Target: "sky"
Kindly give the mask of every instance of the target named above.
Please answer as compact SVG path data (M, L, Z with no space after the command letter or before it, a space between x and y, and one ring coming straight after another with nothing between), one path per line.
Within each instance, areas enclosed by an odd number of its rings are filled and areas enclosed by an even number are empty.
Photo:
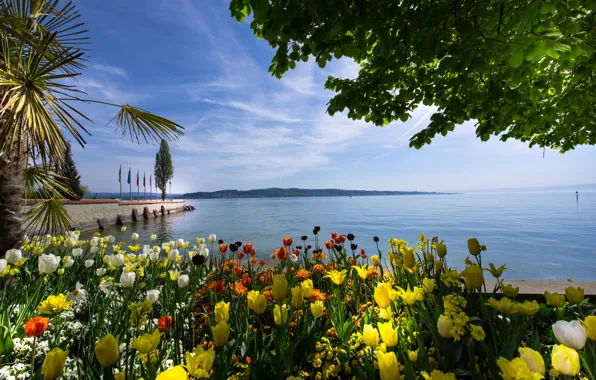
M596 182L596 147L580 147L563 155L554 150L529 149L527 144L516 141L501 142L495 138L483 143L476 137L472 122L459 126L450 135L436 137L431 144L418 150L408 147L410 137L428 124L434 109L421 105L407 122L395 122L382 128L338 114L331 118L326 112L326 104L333 94L322 86L329 75L346 78L357 77L359 66L347 58L335 60L321 70L313 60L300 64L280 80L267 73L274 51L265 40L257 40L247 23L239 24L229 15L229 2L224 0L103 0L77 2L91 39L88 66L76 82L92 99L119 104L131 104L168 118L184 126L185 136L170 144L175 171L171 189L175 193L229 189L251 189L272 187L327 188L374 190L469 191L490 189L571 185ZM73 154L84 183L94 192L118 192L118 168L122 165L125 191L127 169L151 175L159 143L133 143L110 123L118 109L109 106L84 105L80 108L94 123L83 123L90 133L85 148L73 146Z

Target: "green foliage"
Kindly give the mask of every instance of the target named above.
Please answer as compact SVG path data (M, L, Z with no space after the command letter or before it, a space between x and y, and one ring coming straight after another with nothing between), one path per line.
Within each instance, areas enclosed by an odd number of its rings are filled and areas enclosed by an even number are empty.
M80 180L80 176L74 161L72 157L72 149L69 143L64 153L63 161L58 165L58 173L65 178L67 186L70 191L63 194L64 197L71 200L80 200L85 193L82 187Z
M438 134L446 135L458 125L470 120L476 120L476 134L484 142L494 135L504 141L513 138L535 145L554 148L564 152L583 144L596 144L594 68L596 39L596 0L546 0L538 1L510 0L466 1L424 0L396 2L391 0L367 1L344 1L230 0L231 13L239 22L252 13L251 27L257 37L266 39L276 50L269 71L278 78L299 62L314 57L321 68L334 58L351 57L362 67L356 79L328 77L325 87L338 93L330 100L327 111L332 114L346 110L351 119L363 119L380 127L396 120L406 121L420 104L438 107L428 125L411 139L410 146L420 148Z
M171 155L167 141L161 140L160 148L156 155L156 159L155 163L154 174L156 186L162 190L162 200L165 200L167 191L167 185L169 180L173 178L174 170Z

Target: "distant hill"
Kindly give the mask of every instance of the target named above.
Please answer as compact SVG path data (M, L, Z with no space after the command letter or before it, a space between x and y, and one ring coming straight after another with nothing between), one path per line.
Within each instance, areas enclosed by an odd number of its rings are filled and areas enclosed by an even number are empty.
M210 192L196 192L183 194L181 198L186 199L211 199L234 198L261 198L294 197L319 197L342 196L378 196L401 195L421 195L448 194L446 193L410 191L376 191L354 190L330 189L309 189L289 188L285 189L281 188L266 188L268 189L242 190L225 190Z

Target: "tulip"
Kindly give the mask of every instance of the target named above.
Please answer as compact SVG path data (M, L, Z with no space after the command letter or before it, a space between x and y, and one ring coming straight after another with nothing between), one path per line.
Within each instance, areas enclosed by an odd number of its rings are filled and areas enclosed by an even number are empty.
M432 293L435 287L436 283L435 279L424 278L423 281L423 287L422 285L423 290L427 293Z
M488 304L495 309L504 314L511 314L517 312L517 309L515 303L510 299L506 297L504 297L497 301L495 298L491 297L488 301Z
M121 285L125 288L129 288L133 286L134 282L135 282L136 274L135 272L124 272L121 274L120 281Z
M120 232L125 232L127 227L126 226L122 226L120 230L122 231Z
M303 296L301 286L297 286L291 289L292 298L291 301L293 307L298 308L302 305L303 301Z
M94 260L90 259L89 259L84 262L85 267L88 268L92 267L94 264Z
M389 307L390 305L391 300L389 296L389 293L388 288L381 283L378 283L374 290L374 297L375 301L377 304L381 309L385 309Z
M571 376L575 376L579 374L580 368L580 361L578 353L574 349L567 347L564 345L558 345L554 344L551 356L551 363L553 367L563 375Z
M119 342L118 337L115 337L110 334L108 334L96 342L95 349L95 353L99 363L103 367L111 367L118 361L119 357Z
M464 277L464 281L467 287L473 289L480 289L484 282L483 273L482 268L476 265L467 265L463 273Z
M52 254L41 254L38 259L38 269L40 273L50 274L56 271L60 263L60 259L56 256Z
M416 362L418 358L418 354L419 350L417 349L413 351L412 350L408 350L408 359L412 362Z
M327 275L325 277L330 279L335 285L341 285L345 280L347 274L347 270L337 271L339 270L330 270L332 271L328 271Z
M596 316L588 316L582 321L581 322L588 338L593 341L596 341Z
M447 253L447 249L445 244L443 243L438 243L436 246L436 250L437 254L440 258L444 258L445 257Z
M416 287L412 290L411 290L409 285L408 284L407 290L401 289L403 288L398 288L399 294L403 301L410 306L411 306L417 301L421 301L425 298L424 297L423 293L420 288Z
M289 237L283 237L282 240L283 245L287 247L287 246L291 246L293 242L293 239Z
M312 295L314 287L313 282L311 279L306 279L308 280L304 280L301 284L302 294L304 298L310 298Z
M147 291L146 298L149 303L153 304L157 301L160 294L160 291L155 289L153 290L151 290Z
M230 304L229 302L227 303L223 301L219 301L215 306L215 311L216 325L223 321L228 323L229 319L229 314Z
M490 271L490 272L495 278L499 278L502 274L505 268L505 265L501 265L500 267L496 268L493 263L489 263Z
M415 267L416 263L415 257L414 256L415 250L411 248L407 248L404 253L403 255L404 259L404 266L409 269L411 269Z
M168 252L168 256L167 257L168 261L172 262L176 262L177 258L178 258L179 252L177 249L173 249Z
M384 344L388 347L394 347L397 343L398 340L397 329L394 329L391 321L383 323L378 323L378 329L382 340Z
M257 315L263 314L266 308L267 304L267 298L258 291L250 291L247 296L249 309L253 310Z
M188 351L186 354L186 367L190 375L195 378L208 378L212 367L215 360L215 352L213 348L211 348L208 350L204 350L201 346L197 346L193 351L194 355L191 355Z
M514 298L518 295L519 291L519 287L514 287L513 285L509 284L505 285L503 285L501 289L504 295L509 298Z
M373 265L373 266L378 267L380 262L379 261L379 257L377 255L373 255L372 257L371 255L371 261Z
M274 314L274 318L275 324L279 326L285 324L288 318L288 314L287 307L285 304L280 307L279 305L275 305L273 312Z
M442 271L444 266L444 262L440 260L436 260L434 263L434 265L436 272L440 272Z
M377 358L379 369L380 376L381 380L401 380L397 358L394 352L383 353L382 351L377 351Z
M68 356L68 351L64 351L57 347L51 350L46 356L43 362L42 367L42 372L44 380L54 380L58 378L62 375L64 368L67 356Z
M177 280L177 285L178 283L179 288L183 288L189 285L189 277L187 274L183 274L179 276Z
M324 312L324 305L322 301L314 301L316 302L310 304L311 312L312 313L314 317L318 318L322 316Z
M168 370L161 372L156 378L156 380L188 380L189 378L188 373L182 365L178 365Z
M453 323L452 319L447 316L443 315L441 315L438 320L437 325L438 331L441 336L445 338L452 338L453 336L451 332L451 330L453 327Z
M467 243L469 252L471 255L476 256L481 253L481 247L478 240L475 238L470 238Z
M217 239L217 238L215 234L211 234L208 236L208 240L212 245Z
M106 269L104 268L100 268L96 269L96 274L99 278L100 277L104 275L105 275L106 271Z
M288 284L285 275L281 274L276 274L278 275L274 275L272 289L272 293L273 297L277 302L281 302L285 300L287 293Z
M0 274L2 274L8 266L9 269L10 268L6 259L0 259Z
M229 336L230 331L229 326L225 321L222 321L219 323L214 327L212 327L212 331L214 338L215 346L220 347L224 345L228 342Z
M556 292L552 293L545 291L544 295L547 301L547 304L554 307L561 307L565 304L566 300L565 295L557 293Z
M134 241L138 240L139 236L139 234L137 233L133 233L131 237L131 240Z
M156 350L159 345L161 338L161 334L158 329L155 329L152 334L144 334L137 338L133 338L132 346L136 349L142 354L147 354L152 352Z
M367 345L373 348L376 348L379 344L379 334L377 330L371 324L367 324L364 326L363 333L363 342Z
M545 365L544 360L540 353L528 347L521 347L517 350L519 350L520 356L527 364L530 370L530 371L538 373L544 376L545 372Z
M150 234L150 239L151 241L155 241L157 239L157 235L156 234L152 234L151 236Z
M69 268L73 266L74 262L74 260L69 256L64 256L62 260L63 265L65 268Z
M368 270L366 265L360 266L353 265L352 267L356 272L361 279L364 280L366 279L368 274Z
M531 316L535 314L539 311L539 305L535 300L531 301L530 301L525 300L523 303L519 303L515 306L518 313L525 316Z
M557 340L563 345L577 350L582 350L586 342L587 336L586 332L580 322L576 320L570 322L559 320L552 325L553 332Z
M24 328L25 334L29 337L34 337L42 335L46 330L48 326L49 322L49 318L46 318L39 316L30 319L25 323Z
M124 265L125 261L125 259L123 255L121 254L113 254L115 255L107 256L109 260L109 265L113 267L120 267Z
M534 375L533 374L525 360L521 358L515 358L510 361L503 357L499 357L496 362L499 367L501 371L501 374L504 380L529 379L541 379L544 377L538 374Z
M574 304L578 304L582 302L584 298L584 289L580 287L568 287L565 289L565 293L569 302Z
M10 264L15 264L21 260L22 258L22 254L21 250L17 249L11 249L5 252L5 258L9 265Z

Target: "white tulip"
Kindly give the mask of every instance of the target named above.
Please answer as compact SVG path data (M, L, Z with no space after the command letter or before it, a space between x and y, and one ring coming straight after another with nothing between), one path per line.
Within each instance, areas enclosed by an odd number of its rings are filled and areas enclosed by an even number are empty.
M175 262L179 254L179 252L177 249L173 249L168 252L168 261L173 262Z
M82 255L83 253L83 249L79 248L76 248L72 250L72 256L74 257L78 257Z
M41 254L38 259L38 268L40 273L44 273L49 274L55 272L59 266L60 260L58 257L52 254Z
M157 239L157 235L156 234L152 234L151 236L150 234L150 239L151 241L155 241Z
M99 242L99 237L95 237L95 235L90 241L89 243L91 247L95 247L98 246Z
M121 228L121 232L125 232L126 230L126 226L122 226Z
M163 242L161 248L164 249L168 248L169 246L169 245L166 241L164 244Z
M169 247L173 247L175 246L175 242L173 241L169 241L168 244Z
M143 253L145 254L149 254L151 250L151 246L149 245L144 245L143 248Z
M139 236L139 234L137 233L133 233L131 237L132 241L134 241L138 240Z
M179 248L184 246L184 243L185 245L184 239L177 239L176 246Z
M96 254L99 250L99 247L95 246L93 247L91 247L89 251L91 255L92 254Z
M154 246L152 249L154 253L155 253L159 254L161 250L162 249L158 246Z
M552 325L553 332L557 340L562 344L568 347L573 348L577 350L582 350L586 342L587 336L585 331L582 325L578 320L574 320L569 322L561 320Z
M202 246L199 251L199 255L204 256L206 260L209 255L209 249L202 245Z
M151 290L147 291L147 293L146 297L147 301L151 303L152 304L156 302L157 301L160 294L160 291L155 289L153 290Z
M10 264L15 264L20 260L22 259L22 252L18 249L11 249L7 251L6 252L5 257L6 261Z
M216 235L214 234L210 234L208 237L208 241L213 244L217 239Z
M189 277L187 274L183 274L181 275L180 275L177 281L178 286L181 288L188 286L189 282Z
M144 261L147 257L148 255L146 253L142 253L138 255L137 256L138 260L140 260Z
M108 243L110 243L110 244L114 242L115 241L115 237L111 235L110 235L106 238L108 239Z
M72 267L74 264L74 260L69 256L64 256L63 259L63 267L68 268Z
M124 265L125 259L123 255L121 254L115 254L110 256L109 257L109 264L114 267L120 267Z
M149 258L151 262L157 262L155 261L159 260L159 252L152 251L149 255Z
M84 264L86 268L89 268L93 266L94 264L94 260L90 259L89 259L87 260L86 260Z
M133 286L134 282L135 282L136 274L135 272L124 272L121 274L120 281L121 285L125 288L129 288Z
M96 270L96 275L99 277L101 277L105 275L106 271L106 269L104 268L99 268L97 269Z
M0 259L0 273L1 273L5 270L8 265L8 263L6 259Z

